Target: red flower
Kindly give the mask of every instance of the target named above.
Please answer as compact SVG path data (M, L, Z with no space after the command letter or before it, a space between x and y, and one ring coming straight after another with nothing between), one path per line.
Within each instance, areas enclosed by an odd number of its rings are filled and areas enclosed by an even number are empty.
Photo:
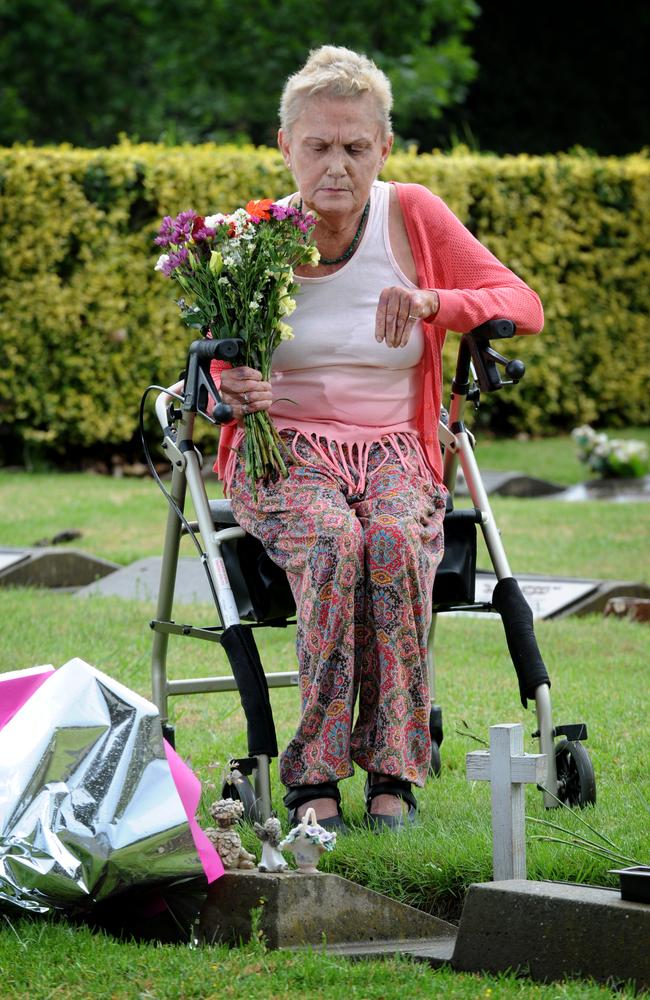
M246 212L256 221L269 220L271 216L269 211L270 207L274 204L273 199L263 199L258 201L250 200L245 207Z
M195 236L198 230L204 228L205 220L203 216L198 215L194 218L192 226L192 236Z

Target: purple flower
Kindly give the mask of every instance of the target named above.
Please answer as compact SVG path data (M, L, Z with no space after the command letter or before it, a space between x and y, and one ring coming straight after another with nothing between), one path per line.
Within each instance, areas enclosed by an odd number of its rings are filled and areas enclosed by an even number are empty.
M197 217L197 213L193 210L190 210L179 213L174 222L171 242L178 245L189 240L192 235L194 221Z
M272 217L278 221L285 221L288 217L288 213L291 211L288 207L277 204L270 205L270 210Z
M163 274L168 277L172 276L173 271L180 267L187 262L188 256L188 252L186 248L182 248L177 251L170 253L167 260L163 262L161 269Z
M169 216L165 216L162 222L159 231L159 235L154 239L155 244L164 247L168 246L172 241L172 236L174 229L174 220Z
M194 241L202 241L211 239L215 236L216 230L204 225L194 229L193 234Z

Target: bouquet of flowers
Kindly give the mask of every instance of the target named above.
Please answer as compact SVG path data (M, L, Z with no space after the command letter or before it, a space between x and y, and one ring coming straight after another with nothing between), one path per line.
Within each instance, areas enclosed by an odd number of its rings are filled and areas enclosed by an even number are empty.
M200 215L192 210L182 212L174 219L167 215L163 220L155 243L164 250L154 268L164 275L177 281L186 296L178 300L183 320L188 326L200 329L204 335L219 338L238 337L244 342L240 363L259 370L264 380L270 379L272 355L279 343L294 336L286 319L295 309L294 293L298 290L293 269L299 265L319 263L318 249L308 241L317 219L292 207L281 206L268 199L248 203L231 214ZM276 474L288 475L280 438L267 412L262 411L245 415L245 468L254 490L257 481Z
M628 439L611 439L603 432L597 432L587 424L572 430L572 436L578 447L578 458L601 477L616 477L635 478L644 476L648 470L648 448L643 441Z

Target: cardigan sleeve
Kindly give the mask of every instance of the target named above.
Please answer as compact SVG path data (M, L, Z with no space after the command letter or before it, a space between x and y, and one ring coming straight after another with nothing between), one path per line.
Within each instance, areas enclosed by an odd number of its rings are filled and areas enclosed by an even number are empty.
M433 322L438 326L464 333L490 319L507 318L515 322L518 333L538 333L543 328L543 311L539 297L525 282L503 264L480 242L469 231L441 199L419 185L400 185L400 199L419 276L426 275L426 286L436 290L440 300L440 308Z

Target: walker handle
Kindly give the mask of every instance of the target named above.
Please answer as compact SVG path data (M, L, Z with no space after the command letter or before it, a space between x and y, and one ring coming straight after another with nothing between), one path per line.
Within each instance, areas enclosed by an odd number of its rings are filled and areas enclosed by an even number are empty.
M217 401L212 414L212 419L219 424L229 422L233 418L232 408L222 402L221 396L213 380L210 369L211 361L216 360L232 362L239 356L243 342L239 338L227 338L221 339L206 338L192 342L189 349L187 367L185 378L185 394L182 409L187 412L207 411L209 394Z
M470 363L473 363L478 390L482 392L495 392L505 385L519 382L524 377L525 369L524 363L516 359L510 361L491 347L489 339L509 339L516 334L516 326L513 321L506 319L493 319L479 326L462 336L458 355L456 372L453 384L453 391L461 395L469 396L472 391L469 383L470 371ZM510 381L502 381L497 365L503 366Z

